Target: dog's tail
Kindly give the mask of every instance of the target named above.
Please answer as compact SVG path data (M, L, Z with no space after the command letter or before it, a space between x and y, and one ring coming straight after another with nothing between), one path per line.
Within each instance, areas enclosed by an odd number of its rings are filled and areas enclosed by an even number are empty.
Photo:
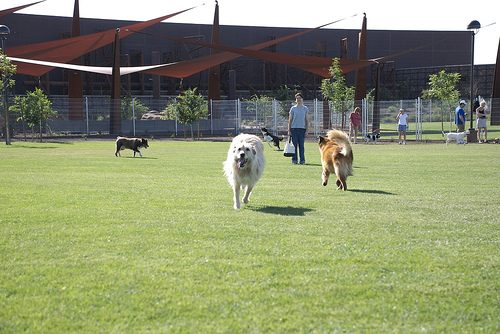
M441 131L442 133L442 137L445 137L447 135L443 132L445 131Z
M336 162L335 165L336 173L339 178L345 180L349 175L353 175L352 165L353 159L353 154L351 144L348 135L344 132L336 129L328 131L327 136L330 141L335 142L338 147L333 155ZM341 155L345 158L340 158Z
M334 129L329 131L328 131L327 135L328 139L336 142L341 148L340 154L347 156L352 155L352 150L351 143L350 143L348 135L344 132L339 130Z

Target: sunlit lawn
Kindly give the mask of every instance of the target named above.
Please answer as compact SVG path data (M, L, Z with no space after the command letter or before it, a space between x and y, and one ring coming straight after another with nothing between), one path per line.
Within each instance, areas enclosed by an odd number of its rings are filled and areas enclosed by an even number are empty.
M0 145L0 333L137 332L200 333L271 333L399 332L496 333L500 331L499 271L500 173L500 145L388 144L354 146L354 176L348 179L349 191L340 193L331 185L322 188L319 153L313 140L307 143L306 166L297 166L265 144L267 166L248 206L237 212L232 208L231 191L221 171L229 142L151 140L143 158L132 158L132 151L124 151L121 158L115 158L113 140L33 143L15 141L12 146Z

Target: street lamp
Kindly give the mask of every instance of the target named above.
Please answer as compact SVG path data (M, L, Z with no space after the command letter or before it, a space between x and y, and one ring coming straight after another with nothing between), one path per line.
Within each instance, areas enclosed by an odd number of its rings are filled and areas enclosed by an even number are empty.
M470 102L471 106L470 123L470 130L474 129L473 128L473 123L474 101L473 103L474 97L473 87L474 81L474 42L475 36L478 32L481 27L481 25L477 20L473 20L468 24L467 29L471 31L471 52L470 75ZM476 136L469 136L472 138L476 138Z
M10 139L10 134L8 118L7 93L7 84L8 83L4 82L2 96L3 94L3 101L4 113L5 121L4 119L5 127L5 137L6 145L10 145L11 144ZM5 55L4 42L7 38L7 37L10 33L10 31L9 27L4 25L0 25L0 36L2 53Z

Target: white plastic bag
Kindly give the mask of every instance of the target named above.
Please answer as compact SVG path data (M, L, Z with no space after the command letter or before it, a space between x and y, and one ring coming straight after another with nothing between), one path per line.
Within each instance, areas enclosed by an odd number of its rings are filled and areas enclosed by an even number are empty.
M289 137L285 145L284 149L284 153L283 153L285 157L293 157L295 154L295 148L291 139L291 137Z

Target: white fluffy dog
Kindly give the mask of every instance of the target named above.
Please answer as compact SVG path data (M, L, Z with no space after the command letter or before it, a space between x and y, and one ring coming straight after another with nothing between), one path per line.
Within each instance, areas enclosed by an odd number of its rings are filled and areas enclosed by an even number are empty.
M224 173L229 183L233 190L234 198L234 209L240 209L240 192L241 188L245 187L245 193L243 199L244 204L248 203L252 190L262 175L264 170L265 162L263 151L264 147L262 142L257 136L248 134L240 134L233 139L228 151L226 160L223 164Z
M453 141L456 141L457 144L465 144L464 137L470 133L469 130L467 130L463 132L454 132L444 133L443 131L443 134L446 138L446 146L449 142Z

